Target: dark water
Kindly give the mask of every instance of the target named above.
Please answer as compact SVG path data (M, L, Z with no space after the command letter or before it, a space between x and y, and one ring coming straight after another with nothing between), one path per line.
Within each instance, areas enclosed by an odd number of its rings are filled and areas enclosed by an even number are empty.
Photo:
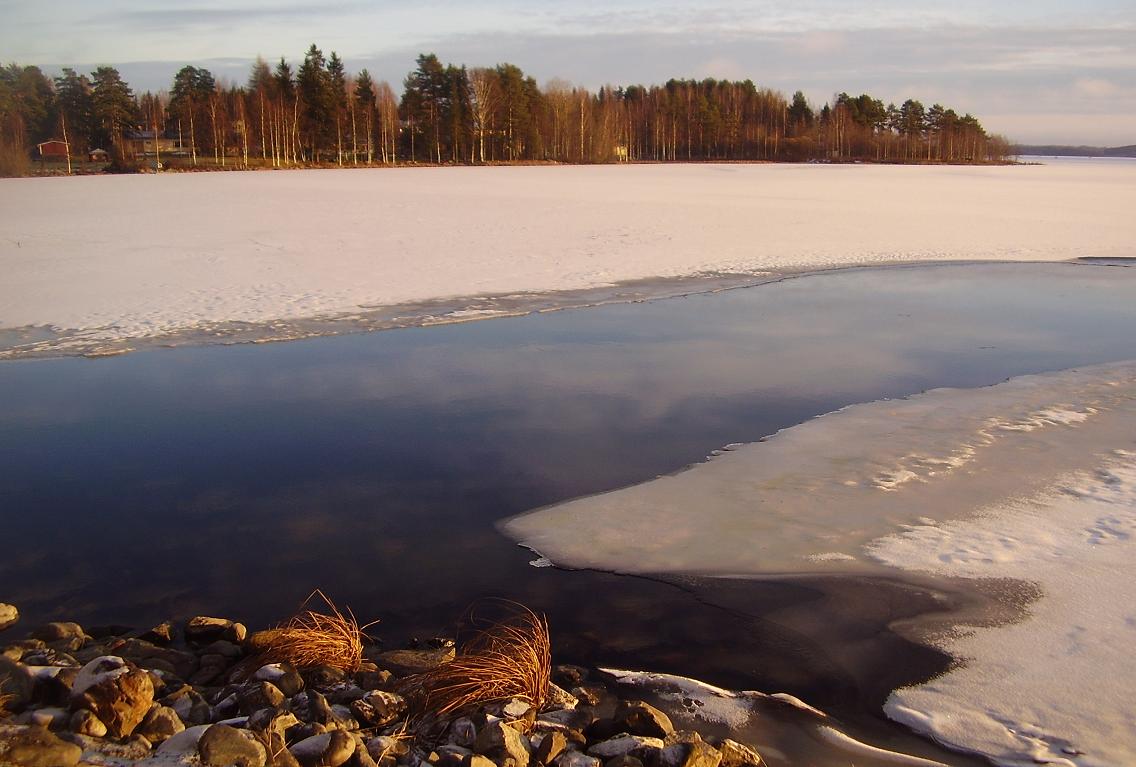
M942 670L946 659L888 633L889 621L931 606L928 598L897 584L795 580L719 588L694 581L676 586L644 579L530 568L530 555L497 535L495 520L544 505L641 481L697 461L723 443L749 441L850 403L908 395L930 387L988 385L1013 375L1136 357L1136 271L1089 265L988 265L852 270L718 294L430 328L408 329L280 344L162 350L109 358L0 363L0 599L17 604L29 623L52 619L144 625L200 612L233 615L256 627L286 617L317 586L365 619L383 618L375 633L400 641L413 632L447 631L471 602L487 595L509 595L549 611L563 657L685 673L732 686L787 690L823 706L852 711L876 708L891 686Z

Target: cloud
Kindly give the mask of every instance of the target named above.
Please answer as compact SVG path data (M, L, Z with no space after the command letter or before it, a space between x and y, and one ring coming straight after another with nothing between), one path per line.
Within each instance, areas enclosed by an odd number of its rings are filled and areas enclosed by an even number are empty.
M1076 81L1075 86L1076 90L1085 95L1092 97L1108 98L1116 95L1120 92L1120 88L1114 83L1106 79L1094 78L1083 78Z

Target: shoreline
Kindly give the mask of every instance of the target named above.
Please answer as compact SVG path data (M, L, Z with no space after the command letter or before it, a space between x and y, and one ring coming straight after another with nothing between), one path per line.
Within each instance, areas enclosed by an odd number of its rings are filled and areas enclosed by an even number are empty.
M933 268L957 268L1006 265L1057 265L1124 268L1136 264L1136 258L1088 256L1058 261L1025 261L996 259L921 260L882 262L852 262L820 268L757 272L745 274L711 273L637 279L581 289L523 292L435 299L384 306L362 307L357 311L320 316L270 320L254 323L233 321L197 324L162 335L109 339L97 338L100 329L75 330L35 326L0 328L0 362L81 357L94 359L159 349L275 343L411 328L422 328L615 305L653 302L764 286L791 280L849 272Z

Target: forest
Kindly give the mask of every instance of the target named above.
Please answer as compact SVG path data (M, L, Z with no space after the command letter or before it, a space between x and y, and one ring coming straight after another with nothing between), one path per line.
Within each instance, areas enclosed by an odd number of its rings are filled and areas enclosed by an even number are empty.
M661 85L604 86L594 92L557 79L542 86L513 64L473 68L442 62L433 54L419 55L399 94L386 81L376 81L365 68L352 76L334 51L327 56L313 43L295 69L282 57L274 66L258 58L243 85L218 81L207 69L186 65L176 73L168 91L135 93L114 67L100 66L88 75L69 69L50 79L38 67L10 64L0 69L0 175L24 175L51 152L50 141L63 158L107 157L113 170L171 167L228 168L400 164L569 163L735 161L938 163L1003 162L1012 154L1008 140L986 132L975 116L910 99L897 106L865 94L840 93L816 109L799 90L791 96L745 81L672 79Z

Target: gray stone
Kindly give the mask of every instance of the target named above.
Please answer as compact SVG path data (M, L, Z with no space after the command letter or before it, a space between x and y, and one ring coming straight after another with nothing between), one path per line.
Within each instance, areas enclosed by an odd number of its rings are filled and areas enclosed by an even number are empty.
M106 725L110 735L119 738L131 735L149 711L154 697L154 685L148 672L138 669L117 669L107 674L96 675L97 681L81 689L86 684L82 671L73 688L81 691L73 695L71 707L88 709Z
M50 622L30 632L30 637L47 642L53 642L61 640L79 639L82 643L90 639L79 624L72 622Z
M0 737L0 764L10 764L22 767L75 767L82 755L82 748L59 738L42 728L28 725L15 733Z
M19 618L19 613L16 607L7 603L0 603L0 631L8 628L18 622Z
M203 616L196 616L188 620L184 629L184 635L187 641L196 644L208 644L217 640L226 640L238 643L243 642L247 635L247 629L243 624L237 623L228 619Z
M166 706L155 706L147 714L135 732L156 745L185 730L184 724L174 709Z
M107 733L107 727L93 713L85 709L80 709L72 714L70 721L70 729L77 734L98 738L105 737Z
M214 724L205 729L197 743L197 750L205 767L265 767L267 759L267 752L264 746L253 737L251 733L223 724Z
M290 749L291 753L303 767L338 767L350 759L356 746L356 741L349 733L339 730L312 736L293 745Z
M529 742L515 729L506 725L500 721L496 721L486 724L478 733L474 747L474 751L483 755L489 756L497 761L512 759L515 767L527 767L530 759Z
M721 762L720 767L761 767L763 760L756 750L750 747L731 739L724 739L719 748L721 755Z
M561 754L554 762L554 767L601 767L601 763L599 759L587 755L582 752L573 750L569 750Z
M619 727L628 733L635 735L643 735L651 737L663 738L675 731L672 722L664 712L646 703L639 701L620 701L616 708L613 718Z
M568 745L568 739L563 733L554 731L545 734L535 750L534 755L536 761L543 765L549 765L567 749Z
M588 754L606 760L620 755L631 754L636 756L661 751L665 745L661 739L646 736L623 733L591 746L587 751Z

